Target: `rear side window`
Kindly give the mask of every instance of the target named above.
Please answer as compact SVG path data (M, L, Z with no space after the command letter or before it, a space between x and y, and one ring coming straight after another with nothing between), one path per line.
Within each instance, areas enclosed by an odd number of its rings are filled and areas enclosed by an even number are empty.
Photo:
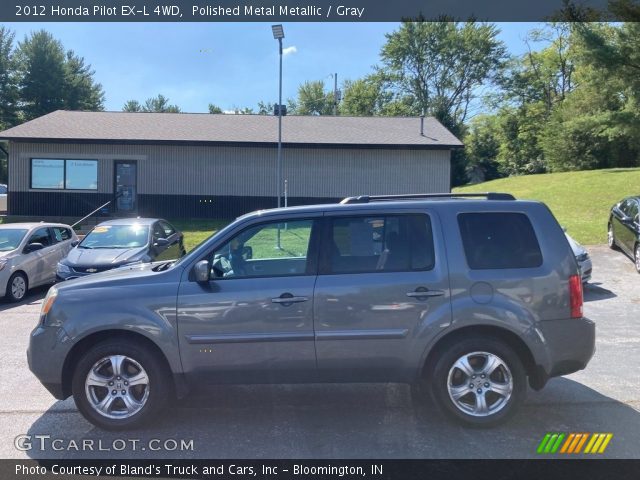
M323 268L326 273L355 273L424 270L433 269L435 260L430 218L425 215L391 215L387 216L348 217L334 218L331 223L331 236Z
M59 227L54 227L53 229L54 237L56 242L62 242L70 239L71 238L71 234L70 230L65 228Z
M542 256L539 244L529 218L524 213L466 213L458 215L458 221L468 266L472 269L496 269L529 268L539 267L542 263Z

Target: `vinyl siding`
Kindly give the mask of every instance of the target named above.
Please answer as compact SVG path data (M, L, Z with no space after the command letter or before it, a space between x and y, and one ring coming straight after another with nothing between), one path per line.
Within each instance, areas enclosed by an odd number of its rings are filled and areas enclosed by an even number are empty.
M29 191L30 158L78 158L99 160L98 193L113 193L113 160L138 160L138 194L146 194L240 196L274 196L276 191L275 178L277 157L276 148L186 146L19 143L11 142L9 165L9 184L12 191ZM450 150L405 150L322 148L287 148L283 148L283 178L288 179L288 193L293 197L340 197L359 194L386 194L449 191L450 163Z

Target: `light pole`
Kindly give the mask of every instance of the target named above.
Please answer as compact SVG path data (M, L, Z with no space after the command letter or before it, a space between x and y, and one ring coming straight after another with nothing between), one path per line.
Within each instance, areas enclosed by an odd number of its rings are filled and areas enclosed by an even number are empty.
M280 23L276 25L272 25L272 31L274 39L278 40L279 46L279 94L277 110L278 114L278 137L277 160L277 205L279 209L281 206L282 173L282 113L283 108L282 103L282 64L283 54L282 41L284 37L284 32L283 27ZM281 250L281 236L280 225L278 225L277 234L276 249Z
M278 40L279 44L279 97L277 109L278 115L278 139L277 162L277 204L278 208L282 207L281 202L282 166L282 64L283 54L282 41L284 37L284 32L282 24L272 25L272 30L274 39Z

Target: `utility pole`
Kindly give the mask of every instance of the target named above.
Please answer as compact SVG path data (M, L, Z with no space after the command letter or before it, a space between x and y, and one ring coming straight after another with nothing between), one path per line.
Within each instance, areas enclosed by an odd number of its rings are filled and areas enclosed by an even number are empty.
M338 75L336 72L334 75L334 101L333 116L337 116L338 103L339 99L338 96L338 81L337 79Z

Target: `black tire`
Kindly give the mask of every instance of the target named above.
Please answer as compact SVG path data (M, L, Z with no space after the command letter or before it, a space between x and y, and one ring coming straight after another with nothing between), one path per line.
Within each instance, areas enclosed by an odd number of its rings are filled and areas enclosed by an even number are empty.
M72 392L76 405L83 416L94 425L105 430L129 430L139 428L152 419L157 418L157 414L166 406L172 392L169 381L170 372L166 372L166 367L156 354L147 347L135 343L129 340L109 340L92 346L80 359L73 373L72 384ZM85 382L89 373L97 363L104 359L115 355L125 356L138 363L146 372L148 379L148 384L137 392L148 390L148 394L141 409L134 414L126 418L110 418L98 412L93 406L85 387ZM114 404L114 411L118 405L124 406L123 400L117 400ZM128 392L137 387L124 387L118 384ZM110 391L111 387L107 387L107 397L115 390ZM129 363L127 368L133 370L133 364ZM124 373L122 378L127 378ZM101 386L98 390L104 390Z
M513 349L502 341L487 335L454 341L445 348L440 350L441 354L434 364L430 375L433 398L440 409L450 417L465 425L475 427L490 427L498 425L514 414L525 398L527 377L525 370L520 359ZM475 352L482 352L496 356L507 367L510 376L506 375L507 370L500 367L492 375L500 375L499 381L494 377L482 380L479 373L477 379L468 381L470 385L483 388L490 382L479 384L475 383L495 380L494 384L510 377L512 386L510 394L501 404L495 403L496 409L495 413L488 412L485 416L476 416L461 409L450 396L448 387L450 371L455 375L463 375L462 371L454 370L454 364L461 358L471 358L474 362L483 356L471 357L464 357ZM488 405L495 398L500 398L497 394L485 388L483 396ZM460 397L462 402L474 403L477 396L469 386L468 396ZM467 382L462 381L459 386L467 387ZM498 410L498 405L502 405Z
M5 296L9 302L19 302L23 300L27 296L29 287L28 277L22 272L15 272L10 278L7 284ZM16 296L13 291L13 284L17 279L21 279L24 283L24 291L22 295Z
M611 223L609 223L608 226L608 245L610 249L614 250L618 250L618 248L615 239Z

